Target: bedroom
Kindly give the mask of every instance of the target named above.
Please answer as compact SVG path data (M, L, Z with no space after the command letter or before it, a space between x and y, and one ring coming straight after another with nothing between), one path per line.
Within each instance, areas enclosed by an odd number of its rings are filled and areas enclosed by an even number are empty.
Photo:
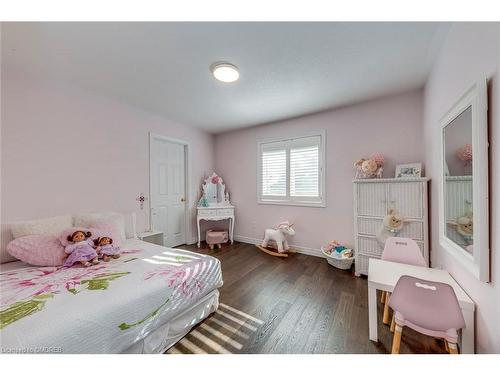
M498 165L500 22L1 22L1 310L0 333L2 353L122 353L209 354L500 354L500 329L496 321L500 310L498 237Z

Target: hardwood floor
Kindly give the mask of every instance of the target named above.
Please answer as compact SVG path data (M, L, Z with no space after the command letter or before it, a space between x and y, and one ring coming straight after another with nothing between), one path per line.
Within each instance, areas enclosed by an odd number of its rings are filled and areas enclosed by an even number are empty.
M360 353L389 353L392 345L392 336L388 326L383 325L379 319L379 343L368 340L367 280L363 278L358 278L350 271L344 271L333 268L324 259L296 253L285 259L266 255L250 244L236 243L218 250L198 249L194 246L182 246L181 248L214 256L221 260L224 284L220 291L220 309L195 328L166 353ZM401 344L401 353L445 353L444 345L441 341L424 336L405 327ZM382 316L382 308L379 303L379 316Z

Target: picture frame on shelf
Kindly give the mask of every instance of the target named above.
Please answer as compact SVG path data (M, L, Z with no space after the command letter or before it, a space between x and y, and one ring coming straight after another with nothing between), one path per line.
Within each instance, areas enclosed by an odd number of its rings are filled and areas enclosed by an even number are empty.
M423 176L422 169L422 163L411 163L407 164L400 164L396 165L395 179L396 178L412 178L421 177Z

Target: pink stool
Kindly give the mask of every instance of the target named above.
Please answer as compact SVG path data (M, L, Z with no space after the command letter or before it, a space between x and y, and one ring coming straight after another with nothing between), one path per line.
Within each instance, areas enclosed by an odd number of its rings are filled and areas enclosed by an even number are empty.
M413 240L409 238L399 237L390 237L386 240L381 260L417 266L427 267L427 264L417 243ZM385 304L384 308L383 321L384 325L389 323L389 306L388 301L391 293L386 292L382 292L381 303ZM391 333L394 329L394 317L391 326Z
M393 355L399 353L402 330L405 325L416 331L429 336L445 339L445 345L450 354L458 354L457 345L458 337L457 330L465 327L465 322L456 296L451 286L444 283L428 281L405 275L399 279L389 300L389 305L395 312L395 329L392 348Z
M214 245L221 249L221 244L223 243L227 243L228 241L228 232L223 230L207 230L206 235L206 241L212 251L214 249Z

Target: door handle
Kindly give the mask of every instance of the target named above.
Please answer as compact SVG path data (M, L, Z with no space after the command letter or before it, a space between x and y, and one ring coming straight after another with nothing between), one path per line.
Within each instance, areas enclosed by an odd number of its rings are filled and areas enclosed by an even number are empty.
M179 201L184 202L186 201L185 198L180 198L182 199Z

